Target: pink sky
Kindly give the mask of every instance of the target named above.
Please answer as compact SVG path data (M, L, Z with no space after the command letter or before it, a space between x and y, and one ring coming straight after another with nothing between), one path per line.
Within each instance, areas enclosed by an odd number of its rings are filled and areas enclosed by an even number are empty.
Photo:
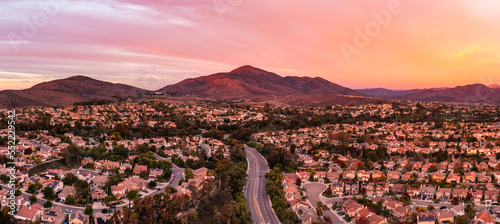
M227 71L248 64L285 76L318 76L350 88L380 87L398 89L453 86L476 83L490 84L500 82L500 4L497 0L467 1L403 0L399 1L333 0L308 1L242 0L169 1L165 0L70 0L2 0L0 6L0 89L23 89L40 82L77 75L85 75L97 79L128 84L152 90L192 77ZM371 34L363 46L355 44L356 29L366 31L367 25ZM373 15L373 13L388 12L390 17L382 26ZM341 46L350 46L357 51L346 57ZM55 2L44 6L44 2Z

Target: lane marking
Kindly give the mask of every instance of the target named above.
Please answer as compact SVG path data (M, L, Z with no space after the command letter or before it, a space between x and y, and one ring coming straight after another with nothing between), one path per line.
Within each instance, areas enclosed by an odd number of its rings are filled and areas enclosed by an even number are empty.
M262 218L262 221L265 222L265 220L260 209L260 206L256 199L256 197L253 197L254 202L256 210L261 218ZM254 187L253 192L254 196L258 196L255 194L255 190L258 182L258 178L257 181L257 183L254 183ZM254 155L250 154L256 159L257 159ZM257 169L256 169L257 171L259 170Z

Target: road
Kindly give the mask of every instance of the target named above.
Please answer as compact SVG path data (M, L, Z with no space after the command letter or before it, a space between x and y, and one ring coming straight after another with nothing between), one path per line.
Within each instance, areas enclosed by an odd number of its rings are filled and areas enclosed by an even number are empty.
M265 186L266 180L265 175L269 169L268 165L264 157L253 148L245 146L246 153L246 157L248 164L247 177L247 181L246 185L244 189L244 193L247 201L247 205L249 209L252 213L252 219L254 223L263 224L276 224L280 223L280 222L273 209L272 209L270 197L266 193Z
M322 192L326 189L326 185L321 183L317 183L311 182L312 183L307 183L302 186L306 189L306 194L309 201L313 206L315 208L317 208L317 203L320 201L326 204L330 207L333 202L341 202L348 198L352 198L352 196L344 197L327 198L320 196ZM433 205L437 211L446 210L455 206L456 205L451 205L451 203L447 201L438 203L432 202L428 202L424 200L412 199L412 203L411 207L415 208L416 207L427 208L428 205ZM332 221L332 223L336 224L345 223L338 220L341 217L335 212L330 210L325 212L325 216L329 216ZM474 207L477 211L481 211L486 210L487 206L483 204L479 204ZM447 208L439 209L442 207L446 207Z
M321 202L320 196L323 191L327 188L325 184L317 183L312 182L314 183L308 183L303 185L303 186L306 190L306 194L308 199L312 205L315 209L317 208L317 204L320 200ZM325 216L329 217L333 224L337 224L344 223L339 221L340 216L339 216L333 212L329 209L329 210L324 212L324 216ZM327 203L328 207L332 205Z
M171 185L175 188L178 184L180 180L184 178L184 174L182 169L174 165L173 164L172 170L172 174L176 176L172 178L172 182L167 184L159 184L160 190L155 191L147 195L149 196L153 196L160 193L164 192L167 186ZM84 211L85 207L80 207L69 205L63 203L59 203L52 201L53 206L60 206L64 212L73 212L79 210ZM25 200L29 201L29 197L31 194L26 193L22 190L22 195ZM37 198L37 203L42 205L47 201L42 198ZM94 175L99 175L97 172L85 169L79 169L79 171L85 171L90 172ZM118 210L125 206L128 206L128 202L120 205L116 206L116 210ZM155 157L159 160L169 160L160 156L155 154ZM12 190L12 189L3 184L0 184L4 189L8 190ZM101 212L103 209L94 209L94 212Z
M178 167L174 164L172 162L172 182L168 184L175 188L177 186L181 179L184 179L184 175L185 175L182 169ZM150 194L151 196L164 192L164 189L169 185L164 185L166 186L160 187L160 190ZM165 160L170 161L170 158L167 159L158 155L155 152L154 155L157 160Z
M53 148L54 147L47 146L43 144L42 144L39 142L35 140L30 140L35 146L39 147L43 150L48 150Z

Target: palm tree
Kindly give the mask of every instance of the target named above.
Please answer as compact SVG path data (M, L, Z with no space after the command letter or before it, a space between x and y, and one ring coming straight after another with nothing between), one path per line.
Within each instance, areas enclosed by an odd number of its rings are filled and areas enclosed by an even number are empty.
M428 174L426 178L428 181L430 183L432 179L432 175L430 174Z
M404 184L403 187L404 192L406 192L410 189L409 188L408 184Z
M435 210L435 207L432 205L428 205L427 207L427 211L432 212L436 211Z
M411 179L415 182L418 178L418 176L416 172L413 172L411 175Z
M301 216L302 216L303 212L303 210L301 209L298 210L298 215Z

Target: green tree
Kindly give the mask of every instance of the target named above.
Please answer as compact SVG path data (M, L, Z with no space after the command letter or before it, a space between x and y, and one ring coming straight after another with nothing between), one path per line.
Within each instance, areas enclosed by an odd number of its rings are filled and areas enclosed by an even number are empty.
M427 211L432 212L436 211L435 210L435 207L432 205L428 205L427 207Z
M63 179L63 182L66 187L66 185L70 186L74 185L77 182L78 178L78 177L72 173L68 173L68 175L67 173Z
M153 188L157 186L157 183L155 181L151 181L148 183L148 187L152 189Z
M65 203L68 204L74 204L75 202L75 198L72 196L70 195L65 198Z
M52 202L49 200L47 200L46 203L44 203L43 207L46 208L51 208L52 206Z
M91 215L93 214L93 208L89 205L87 206L86 207L84 211L85 214L90 216Z
M37 202L37 197L35 195L31 195L30 194L29 199L32 205L33 204L36 202Z
M131 201L136 198L138 197L138 192L134 190L129 190L131 191L128 191L126 196L129 201L129 209L131 206Z
M50 186L46 186L43 191L43 193L44 197L42 198L50 200L55 198L56 196L54 191Z

